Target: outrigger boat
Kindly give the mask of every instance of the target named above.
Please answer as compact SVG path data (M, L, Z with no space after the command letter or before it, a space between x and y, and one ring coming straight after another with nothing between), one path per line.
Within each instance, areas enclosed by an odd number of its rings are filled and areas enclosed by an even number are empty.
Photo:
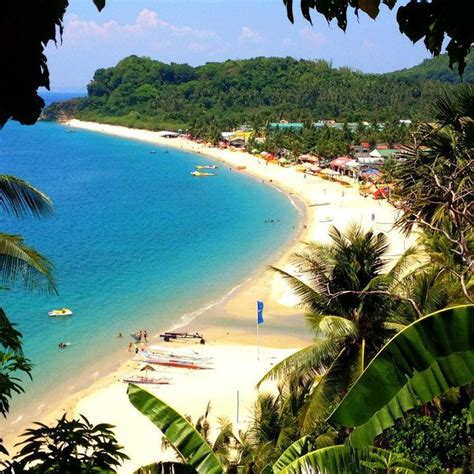
M141 352L145 362L149 364L156 364L165 366L174 367L193 369L209 369L210 367L201 364L208 362L205 360L198 360L186 359L182 357L178 357L163 355L153 355L146 351Z
M217 175L214 173L201 172L197 171L193 171L192 173L191 171L191 175L197 177L215 176Z
M196 169L217 169L217 166L215 165L200 165L196 166Z
M122 381L126 383L145 384L166 385L170 384L170 383L172 379L170 378L163 377L159 378L137 375L133 376L132 374L132 376L128 376L123 378Z
M203 357L199 355L199 353L194 352L194 353L175 351L167 349L161 348L156 346L149 349L146 352L145 356L154 357L161 357L178 358L184 360L199 362L208 362L212 360L212 357Z
M55 309L53 310L48 312L48 315L52 317L64 316L68 316L73 314L72 310L71 310L68 308L63 308L59 309Z

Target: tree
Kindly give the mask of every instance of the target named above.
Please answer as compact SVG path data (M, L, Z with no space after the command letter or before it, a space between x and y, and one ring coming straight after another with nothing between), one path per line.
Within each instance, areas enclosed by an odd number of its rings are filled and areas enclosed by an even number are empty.
M276 364L262 380L287 376L295 373L304 376L313 386L307 403L301 415L304 433L309 433L317 420L324 419L331 407L365 369L366 365L396 330L389 324L393 319L391 313L395 302L400 303L393 290L408 265L412 262L413 250L409 249L390 271L386 271L387 264L388 240L383 233L376 234L371 230L365 232L359 225L351 224L343 234L333 226L330 230L331 245L312 243L307 245L307 251L295 255L296 269L302 277L277 269L290 283L304 308L308 310L306 321L315 334L315 342ZM407 305L412 303L403 298L402 302Z
M454 2L450 0L411 0L405 5L399 7L397 13L397 20L401 33L407 36L411 41L416 42L423 38L426 48L435 56L439 55L446 37L450 39L446 47L450 60L450 68L457 62L459 72L462 76L466 64L465 59L474 41L474 31L472 27L472 19L474 15L474 6L471 0L461 0ZM382 3L392 10L398 1L396 0L348 0L300 0L301 10L305 19L311 22L311 8L324 16L329 23L336 18L338 27L344 31L347 27L347 9L354 9L357 16L359 9L368 14L371 18L376 19L379 13L379 7ZM287 10L288 17L293 23L293 0L284 0Z
M37 93L38 87L45 87L49 89L49 74L46 57L44 51L50 41L57 43L58 37L62 36L63 26L62 21L69 2L65 0L59 0L52 2L48 0L40 0L32 2L13 0L5 0L2 4L2 13L0 17L0 69L2 73L0 80L0 127L4 125L9 118L19 121L23 124L32 124L36 122L44 105L44 101ZM93 0L99 11L103 8L106 0Z
M437 235L444 239L458 259L455 265L451 265L445 268L459 279L465 296L473 303L474 297L470 289L471 281L474 275L474 179L472 171L474 163L474 87L466 85L442 95L435 101L434 110L437 121L433 123L421 123L415 135L415 144L407 149L403 159L394 170L397 197L393 202L402 212L396 224L408 234L416 225L429 235Z
M22 436L27 438L17 445L22 447L7 468L7 473L18 474L24 472L41 473L79 473L110 472L124 460L129 459L127 455L121 451L122 447L117 444L112 430L113 426L108 424L93 425L83 415L78 419L67 420L65 413L55 426L50 427L41 423L34 423L39 427L27 429Z
M353 385L328 419L329 423L346 427L355 428L351 434L351 444L359 448L371 446L375 437L391 426L408 411L429 401L453 387L461 387L474 381L474 341L472 335L474 328L474 305L466 305L442 310L428 315L416 321L401 331L384 346Z
M415 462L431 472L439 472L443 471L452 472L453 469L465 467L468 473L470 435L466 428L466 422L470 410L460 405L446 406L428 416L420 409L414 410L396 422L394 426L385 430L383 434L378 437L376 441L378 446L382 442L385 447Z
M27 290L40 289L45 289L52 292L56 291L50 262L36 251L24 244L23 239L17 236L0 233L0 278L4 290L10 285L14 285L17 281L21 281ZM22 351L22 335L8 319L4 312L0 307L0 412L5 418L9 412L11 396L23 392L21 380L18 376L20 372L31 377L31 364ZM48 215L52 212L52 205L50 199L28 183L12 176L0 175L0 206L3 211L17 217L32 215L38 217ZM5 452L0 440L0 451Z
M133 406L152 421L163 433L184 461L200 473L219 474L223 472L223 467L218 458L206 440L189 421L162 401L148 392L135 385L130 384L128 388L128 397Z
M178 452L182 453L182 463L157 463L140 468L136 474L159 474L186 473L190 472L223 474L225 468L216 462L209 444L189 422L189 421L160 399L136 385L130 384L128 390L129 399L134 406L146 416L161 430ZM382 449L372 447L361 450L342 445L333 446L317 449L309 449L311 445L305 437L294 442L274 463L268 458L263 457L261 462L266 462L265 467L261 468L254 463L246 466L247 457L241 458L236 467L241 473L244 468L250 473L256 472L267 473L303 473L316 471L324 473L349 472L371 472L364 466L363 461L373 461L373 452L378 454L377 460L386 463L396 457L397 465L403 468L402 473L421 472L418 466L411 462Z

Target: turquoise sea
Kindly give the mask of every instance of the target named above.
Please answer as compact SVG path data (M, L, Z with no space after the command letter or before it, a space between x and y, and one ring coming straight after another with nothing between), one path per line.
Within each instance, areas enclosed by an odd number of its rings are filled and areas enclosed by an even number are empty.
M26 294L21 288L1 292L1 306L24 335L25 351L34 364L33 382L26 384L27 394L16 398L16 411L26 404L36 403L47 391L73 380L76 373L87 370L109 354L126 348L130 332L146 328L150 334L178 325L187 317L198 314L199 310L218 300L270 260L294 234L299 214L286 195L271 187L219 164L216 178L196 179L189 174L199 164L212 164L211 160L202 156L134 141L83 131L69 133L67 127L54 123L41 122L31 128L10 121L0 133L0 173L15 175L29 181L52 198L55 210L54 216L44 219L26 218L18 221L2 214L2 232L18 234L52 261L60 296L37 293ZM48 311L64 306L72 308L75 316L62 319L48 317ZM62 350L57 346L60 341L72 343L70 347Z

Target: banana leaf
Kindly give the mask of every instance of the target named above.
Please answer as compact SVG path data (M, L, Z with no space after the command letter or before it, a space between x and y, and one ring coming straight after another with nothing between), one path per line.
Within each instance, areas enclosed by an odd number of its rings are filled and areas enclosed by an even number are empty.
M278 459L273 466L273 472L275 473L279 472L294 461L300 457L308 452L309 436L306 436L299 439L289 446Z
M362 474L375 472L372 468L367 467L365 463L369 464L373 459L372 455L377 453L379 458L390 458L391 452L378 448L372 447L359 450L346 445L338 445L316 450L296 459L280 471L276 471L280 474L306 474L310 472L316 472L319 474L337 474L341 473L350 474ZM400 473L420 473L424 471L415 464L397 456L397 463L393 467Z
M188 465L194 468L198 473L207 474L222 474L224 470L211 448L204 438L200 435L189 421L164 402L147 391L133 384L129 384L128 389L128 397L133 406L150 419L163 433L168 440L179 453Z
M409 410L429 401L453 387L459 387L474 381L474 304L445 309L426 316L408 326L389 341L370 363L328 419L329 423L355 428L351 436L352 444L356 449L372 445L374 438L384 430L391 426Z
M189 465L176 462L161 462L159 463L154 463L149 465L143 466L137 470L134 474L192 474L198 472Z

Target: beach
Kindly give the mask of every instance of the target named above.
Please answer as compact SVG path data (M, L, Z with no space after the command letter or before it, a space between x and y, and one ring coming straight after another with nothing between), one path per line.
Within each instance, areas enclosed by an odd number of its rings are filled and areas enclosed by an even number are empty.
M303 311L296 307L297 300L282 278L267 268L255 268L255 274L220 303L190 322L183 330L203 333L206 338L206 346L180 343L159 345L182 350L193 350L213 359L213 369L207 370L168 369L160 372L172 379L172 384L149 389L182 413L190 416L195 420L204 413L207 403L211 402L211 425L216 426L217 417L226 416L234 425L234 432L246 427L257 392L254 386L275 363L310 342L311 338L305 327ZM364 197L359 194L357 185L346 186L301 173L294 168L285 168L244 152L214 148L182 138L164 138L161 133L73 120L67 123L72 129L82 129L147 142L154 145L177 148L187 152L201 154L204 160L211 158L219 167L226 166L238 173L245 173L287 194L301 214L301 229L295 229L295 239L271 264L291 271L291 255L306 241L328 242L330 225L343 229L350 222L359 222L366 228L373 227L378 231L389 232L391 246L390 253L394 260L410 245L400 233L391 228L397 213L387 202ZM119 472L129 473L141 465L164 459L172 459L172 452L160 453L161 435L156 427L130 405L126 395L126 385L120 379L126 374L135 373L141 364L124 348L124 361L117 370L104 377L99 377L92 385L64 400L58 400L58 408L40 420L50 422L66 410L70 415L84 414L92 423L107 422L116 425L117 439L131 459L120 468ZM260 327L259 336L260 350L256 344L256 300L265 301L265 323ZM158 335L153 335L151 343L158 344Z

